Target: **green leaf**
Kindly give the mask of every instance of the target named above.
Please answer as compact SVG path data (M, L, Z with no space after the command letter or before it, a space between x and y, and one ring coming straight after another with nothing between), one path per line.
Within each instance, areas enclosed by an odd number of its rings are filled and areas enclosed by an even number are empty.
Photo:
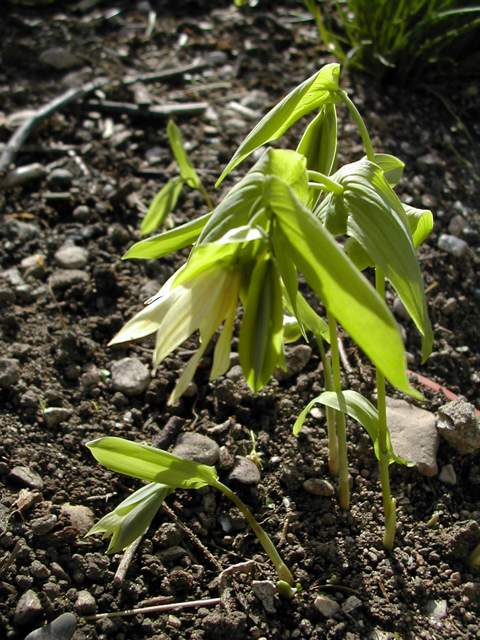
M433 216L431 211L416 208L409 205L403 204L404 211L407 217L408 223L413 239L414 246L419 247L426 239L430 234L433 229Z
M183 186L183 179L176 177L167 182L153 200L141 224L140 230L142 235L146 235L154 231L162 225L166 217L172 212L176 205Z
M284 314L283 319L283 334L284 342L287 343L295 342L300 339L302 335L302 331L299 323L296 317L288 314Z
M307 170L307 162L305 156L295 151L287 149L277 149L268 148L251 170L261 173L265 176L276 176L282 179L292 190L301 202L307 203L309 198L309 190Z
M267 114L261 120L241 144L216 183L217 188L227 175L251 153L267 143L278 139L296 122L307 113L320 108L326 104L337 102L339 98L337 94L340 71L339 64L332 63L325 66L293 90Z
M302 294L298 293L297 298L297 315L302 325L315 336L317 340L322 339L328 343L330 342L329 328L325 320L318 315L303 296Z
M306 406L298 417L293 428L294 435L298 435L308 414L315 404L320 404L338 411L342 411L342 404L344 412L361 425L366 430L370 437L374 446L375 455L378 461L381 457L378 437L379 429L378 413L376 407L360 393L350 390L342 391L342 402L340 402L336 392L328 391L324 392L319 396L315 398ZM391 442L390 435L387 430L387 454L388 464L397 463L410 466L411 463L396 455L393 449Z
M179 129L171 119L167 126L167 133L170 145L179 168L181 177L191 189L197 189L201 186L201 182L185 150L181 133Z
M347 231L348 213L342 197L338 197L332 193L328 193L318 204L314 210L314 214L322 223L329 232L334 236L345 235Z
M87 443L87 445L95 459L108 469L112 471L149 482L161 483L173 489L197 489L210 485L216 486L218 477L214 467L205 465L182 459L160 449L116 437L103 437Z
M311 287L336 319L342 324L352 338L393 385L414 397L419 397L418 392L410 386L406 372L406 358L403 344L396 321L384 302L369 283L357 269L316 217L297 200L291 190L277 178L271 177L269 202L287 242L293 259Z
M328 176L331 172L334 164L337 148L337 123L336 108L334 104L327 104L322 107L319 113L310 123L307 127L303 135L297 148L297 152L303 154L307 161L307 168L324 174Z
M348 237L344 245L345 251L354 264L360 271L364 271L366 268L374 266L374 262L366 252L360 243L353 237Z
M89 531L86 535L103 534L103 538L112 536L106 553L118 553L127 547L139 537L145 534L157 512L167 496L172 490L166 485L155 483L151 483L136 491L120 504L111 512L99 520Z
M196 241L212 214L208 213L173 229L136 243L122 256L122 259L157 259L191 245Z
M240 330L240 345L239 349L240 363L247 382L254 393L258 392L269 380L281 360L283 352L283 316L282 291L279 272L275 260L269 256L258 261L252 273L244 315Z
M398 157L388 154L375 154L375 163L381 168L384 173L385 178L390 185L394 187L399 183L403 175L405 165Z
M391 282L422 336L422 355L425 360L431 352L433 335L426 304L423 281L406 216L402 204L388 184L381 170L374 164L365 159L342 168L336 175L338 179L344 187L343 199L349 212L347 233L357 241Z

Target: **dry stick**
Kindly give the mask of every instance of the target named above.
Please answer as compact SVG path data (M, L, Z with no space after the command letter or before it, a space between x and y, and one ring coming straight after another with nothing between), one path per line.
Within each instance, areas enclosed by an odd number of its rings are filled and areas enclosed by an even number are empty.
M46 176L47 172L45 167L38 163L35 163L27 165L21 166L9 172L2 181L0 179L0 189L8 189L22 185L34 180L42 179Z
M116 114L125 114L131 116L165 118L178 115L195 115L203 113L208 107L208 103L202 102L185 103L166 105L155 105L146 107L132 103L109 101L89 101L85 103L85 108L97 111Z
M164 503L162 506L162 508L182 530L187 536L193 544L195 544L198 548L215 568L219 571L222 571L222 566L218 561L211 553L203 544L191 529L184 523L182 521L169 506Z
M0 157L0 176L6 173L11 165L14 161L19 151L35 128L44 120L56 111L94 91L106 83L106 79L99 79L85 84L77 88L70 89L38 109L32 116L25 120L12 136L6 145Z
M143 607L134 609L91 615L82 617L84 620L93 622L102 620L108 618L113 618L131 616L139 614L160 613L166 611L173 611L181 609L210 606L215 606L222 603L221 598L210 598L212 599L198 600L187 602L181 602L147 607Z
M120 587L123 583L136 551L143 537L142 535L134 540L127 548L124 553L113 579L113 585L116 587Z
M197 61L189 64L167 69L159 70L161 71L146 74L128 77L125 77L121 83L126 86L138 83L143 83L167 80L183 75L183 74L198 71L208 66L206 62L202 60Z

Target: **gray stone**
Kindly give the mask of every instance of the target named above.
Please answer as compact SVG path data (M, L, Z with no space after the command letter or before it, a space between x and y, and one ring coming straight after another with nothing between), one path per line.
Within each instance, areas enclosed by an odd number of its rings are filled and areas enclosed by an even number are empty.
M25 282L22 277L18 268L16 267L12 267L7 269L1 273L2 278L7 281L10 285L16 289L20 287L25 286Z
M256 464L253 461L246 457L236 455L234 468L233 468L228 477L230 481L234 481L246 485L255 485L259 483L261 478L260 471Z
M233 366L232 366L228 372L227 371L226 377L235 382L237 382L243 379L243 374L242 367L238 364Z
M70 613L63 613L48 624L31 632L26 636L25 640L71 640L76 628L76 618L74 614Z
M178 562L182 558L189 555L187 550L180 546L174 545L164 550L159 552L158 555L162 561L169 562Z
M272 614L276 613L276 609L274 600L277 592L276 585L272 581L266 580L259 581L255 580L252 583L252 591L262 604L266 612Z
M442 467L439 474L439 480L444 483L453 486L457 484L457 477L454 468L452 464L447 464Z
M57 263L61 268L70 270L73 269L83 269L86 265L88 261L88 251L81 247L73 245L65 245L58 250L55 254L55 259Z
M437 620L441 620L447 616L447 600L431 600L426 603L425 610L426 614L431 618Z
M47 535L49 533L54 529L58 521L57 515L53 514L46 514L46 515L35 518L30 522L30 526L33 534L39 536Z
M40 616L43 611L42 605L38 596L34 591L29 589L21 596L17 604L14 615L14 624L17 626L25 626L30 624L36 620Z
M69 170L61 168L56 168L48 175L47 182L50 187L55 190L61 191L69 189L72 183L73 175Z
M63 291L74 285L88 282L90 276L84 271L76 269L58 269L52 273L49 279L49 286L55 291Z
M33 254L21 260L20 266L23 271L24 271L26 276L32 276L36 278L41 278L45 273L46 260L44 255L40 254Z
M470 454L474 453L480 449L480 421L476 414L476 409L472 404L461 398L444 404L438 411L437 428L441 436L454 448L461 454Z
M414 463L420 473L426 476L435 476L438 472L436 457L439 444L439 438L436 428L436 419L434 414L414 406L403 400L387 398L387 420L391 436L392 444L395 453L410 462Z
M79 615L86 615L95 613L97 608L96 601L94 597L89 591L85 590L80 590L77 594L77 598L75 602L75 609Z
M275 377L279 380L286 380L298 374L307 366L312 354L312 348L304 344L300 344L286 350L285 356L286 362L286 371L279 369L275 371Z
M10 358L0 358L0 388L9 388L15 386L18 381L20 377L20 366L18 360Z
M362 605L362 601L356 596L354 595L350 595L345 601L342 606L343 611L347 614L351 614L351 613Z
M463 240L452 235L446 234L442 234L439 238L437 243L439 248L445 251L451 255L457 258L461 258L466 256L470 251L468 244Z
M40 234L40 229L36 225L18 220L12 219L5 222L5 232L10 239L14 239L20 242L26 242L36 237Z
M142 394L147 388L150 382L150 374L147 368L139 359L131 357L127 357L113 363L111 367L112 381L113 390L121 392L128 396L137 396Z
M93 527L95 520L92 510L88 507L80 505L73 505L69 503L66 503L62 505L60 513L61 518L65 518L72 527L77 530L79 536L83 536Z
M70 50L63 47L50 47L39 54L39 59L42 64L60 71L69 70L77 67L81 65L81 59Z
M43 490L43 481L41 477L34 471L24 466L16 466L10 471L9 478L14 482L32 489Z
M219 445L213 440L207 436L192 432L187 432L178 437L172 453L178 457L204 464L211 465L215 465L219 459Z
M46 407L43 413L46 425L50 428L56 427L62 423L68 421L72 414L72 410L60 407Z
M313 495L318 496L330 497L334 495L335 491L333 485L327 480L319 478L309 478L303 482L303 486L304 490Z
M32 577L40 579L45 580L50 576L50 571L47 566L42 563L38 560L34 559L30 566L30 573Z
M315 598L313 605L316 610L322 615L326 618L332 618L338 613L340 609L340 605L334 600L324 595L320 595Z
M449 222L448 230L451 235L459 237L467 226L467 222L465 218L460 214L456 214Z

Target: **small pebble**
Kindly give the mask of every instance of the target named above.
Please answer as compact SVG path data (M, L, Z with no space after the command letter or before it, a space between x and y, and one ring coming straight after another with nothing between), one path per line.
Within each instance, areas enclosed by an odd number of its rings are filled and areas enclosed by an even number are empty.
M36 620L40 616L43 611L43 607L37 594L33 590L29 589L21 596L17 604L14 615L14 624L17 626L25 626L30 624Z
M345 613L350 614L356 609L360 607L362 605L362 601L356 596L352 595L347 598L345 602L343 603L342 608Z
M74 269L82 269L87 265L88 259L88 251L81 247L73 245L65 245L58 250L55 254L55 262L63 269L71 270Z
M442 234L438 241L438 247L443 250L457 258L461 258L466 256L470 250L468 244L463 240L455 236L446 234Z
M23 486L41 491L43 490L43 481L39 474L27 467L23 466L15 466L10 472L9 479Z
M324 595L320 595L315 598L313 605L316 610L326 618L332 618L338 613L340 609L340 605L334 600Z
M61 423L68 421L72 414L72 410L60 407L46 407L43 413L46 425L50 428L58 427Z
M261 580L263 581L254 580L252 583L252 589L254 594L261 602L266 612L272 614L276 613L275 601L275 596L277 592L277 588L273 582L268 580Z
M147 388L150 381L150 374L148 369L138 358L128 357L114 362L111 367L112 381L112 386L114 390L123 393L127 396L137 396L142 394Z
M56 618L50 623L33 631L26 636L25 640L71 640L76 628L76 618L74 614L68 612L62 614Z
M173 455L203 464L214 465L218 462L219 456L219 447L217 443L207 436L192 432L187 432L178 437L174 448L172 451Z
M330 497L334 495L335 491L333 485L328 481L324 479L316 478L310 478L304 481L303 486L304 490L313 495L318 496Z
M439 476L439 480L444 483L453 486L457 484L457 477L454 468L452 464L447 464L442 467Z
M10 358L0 358L0 388L10 388L16 385L19 380L20 376L20 366L18 360Z
M426 603L425 610L426 614L431 618L437 620L441 620L447 616L447 600L431 600Z
M255 485L259 483L261 478L260 470L254 462L248 458L241 456L237 456L235 459L235 465L228 477L229 481L234 481L246 485Z
M52 273L49 279L49 286L55 291L63 291L74 285L89 282L89 275L84 271L76 269L58 269Z
M80 615L86 615L95 613L97 608L96 601L92 594L86 590L79 590L77 596L75 603L75 608L76 612Z

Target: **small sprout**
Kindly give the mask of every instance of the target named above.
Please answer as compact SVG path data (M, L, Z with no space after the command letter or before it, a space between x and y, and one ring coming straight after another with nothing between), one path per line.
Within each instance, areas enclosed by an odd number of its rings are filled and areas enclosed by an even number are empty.
M263 463L262 459L263 455L262 453L257 451L256 446L257 439L255 434L253 430L249 431L252 445L250 453L246 456L261 470L263 467Z
M430 518L426 523L426 527L430 529L433 529L437 527L439 523L440 519L440 513L438 512L434 512Z

